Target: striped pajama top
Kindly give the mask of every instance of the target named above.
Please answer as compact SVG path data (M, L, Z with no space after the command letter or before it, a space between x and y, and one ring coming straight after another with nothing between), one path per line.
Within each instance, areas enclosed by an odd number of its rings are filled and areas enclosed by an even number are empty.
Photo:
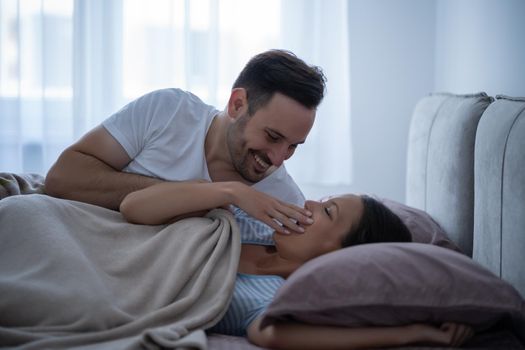
M257 275L237 273L236 281L231 302L226 313L220 321L214 326L207 331L211 332L230 335L245 336L247 328L266 308L272 300L276 292L284 282L284 278L274 275ZM241 235L241 243L264 245L274 245L273 238L273 229L261 222L251 217L239 208L234 208L234 215L239 226Z

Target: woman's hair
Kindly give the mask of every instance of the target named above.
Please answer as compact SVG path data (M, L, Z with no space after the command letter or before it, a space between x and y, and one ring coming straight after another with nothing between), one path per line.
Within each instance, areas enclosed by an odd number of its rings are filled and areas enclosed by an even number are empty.
M342 242L342 247L346 247L361 244L387 242L411 242L412 238L411 234L406 226L399 217L383 204L377 200L368 196L361 196L364 206L364 211L357 229L352 229L345 237Z
M296 56L291 52L283 50L270 50L257 55L250 59L233 84L233 88L243 88L246 90L248 103L248 111L249 115L253 115L258 109L262 107L278 92L298 102L309 109L317 108L324 96L326 79L321 69L316 66L310 66Z

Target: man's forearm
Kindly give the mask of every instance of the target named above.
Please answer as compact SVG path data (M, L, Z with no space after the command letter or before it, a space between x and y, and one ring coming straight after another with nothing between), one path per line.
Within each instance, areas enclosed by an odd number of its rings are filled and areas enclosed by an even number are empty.
M70 150L63 153L47 174L45 182L45 190L47 194L56 197L80 201L97 205L111 209L118 210L120 204L123 199L128 193L148 187L154 184L162 182L162 180L140 175L127 173L116 170L103 162L92 156L75 151Z

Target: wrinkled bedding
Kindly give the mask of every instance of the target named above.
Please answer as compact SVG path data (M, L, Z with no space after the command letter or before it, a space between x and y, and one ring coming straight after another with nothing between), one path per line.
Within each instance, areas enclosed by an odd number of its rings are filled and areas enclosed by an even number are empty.
M44 177L40 175L36 174L25 174L3 173L0 172L0 199L10 196L24 194L44 194Z
M128 224L118 212L79 202L58 199L44 195L33 194L21 196L11 196L0 201L0 304L0 347L19 347L23 349L59 348L76 349L95 349L184 348L192 346L198 349L206 349L205 329L218 322L226 310L234 285L240 251L239 231L231 214L224 210L214 210L205 217L185 219L169 225L148 226Z

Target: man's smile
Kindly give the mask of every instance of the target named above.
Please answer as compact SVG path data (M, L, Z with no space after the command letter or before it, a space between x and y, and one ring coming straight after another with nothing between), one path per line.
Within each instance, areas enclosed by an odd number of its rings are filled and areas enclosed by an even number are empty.
M266 162L258 155L254 153L252 153L255 161L256 167L256 171L262 173L266 172L270 166L270 164Z

